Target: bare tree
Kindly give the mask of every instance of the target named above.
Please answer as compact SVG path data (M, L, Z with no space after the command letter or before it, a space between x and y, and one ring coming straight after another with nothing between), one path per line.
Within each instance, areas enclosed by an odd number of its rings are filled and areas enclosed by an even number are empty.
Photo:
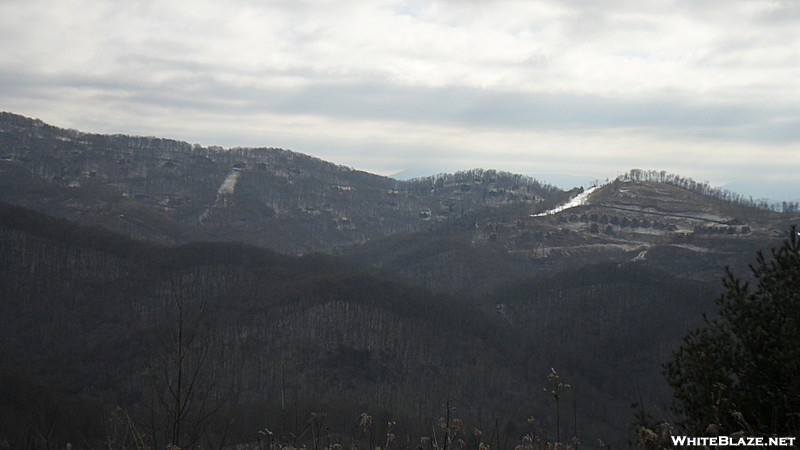
M147 370L152 384L152 393L150 409L150 421L151 437L155 448L165 445L169 448L190 448L195 446L204 438L211 440L208 430L223 404L217 388L217 374L212 365L211 357L215 349L206 300L192 294L188 275L171 275L162 297L162 313L159 322L163 322L160 351L148 364Z

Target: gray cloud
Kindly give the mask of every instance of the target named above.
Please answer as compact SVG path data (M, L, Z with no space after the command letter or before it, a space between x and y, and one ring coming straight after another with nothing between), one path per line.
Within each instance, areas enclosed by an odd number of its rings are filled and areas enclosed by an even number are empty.
M137 2L94 7L86 1L9 0L0 5L0 37L12 44L0 57L0 94L5 108L74 128L163 135L211 144L285 146L354 166L388 171L410 167L463 168L501 164L503 170L562 173L571 171L577 178L594 171L613 172L635 166L675 170L690 176L708 172L721 182L752 177L755 167L775 179L800 172L800 160L792 150L800 141L800 107L794 99L800 88L800 7L793 1L676 1L660 2L575 0L534 2L482 1L317 2L253 1ZM765 164L770 158L782 164Z
M710 104L665 95L658 98L610 98L584 94L497 92L465 87L449 87L435 88L370 83L360 84L316 84L299 88L240 87L223 82L201 70L188 78L180 78L156 85L142 86L102 79L70 77L50 81L60 87L99 89L113 96L123 92L130 101L148 105L203 109L209 113L265 113L338 117L351 119L399 121L469 127L495 127L503 129L530 129L553 130L623 128L638 128L668 134L678 132L688 135L736 140L743 139L755 142L800 142L796 125L800 117L800 106L741 104L728 105ZM34 83L26 78L24 82L29 88Z

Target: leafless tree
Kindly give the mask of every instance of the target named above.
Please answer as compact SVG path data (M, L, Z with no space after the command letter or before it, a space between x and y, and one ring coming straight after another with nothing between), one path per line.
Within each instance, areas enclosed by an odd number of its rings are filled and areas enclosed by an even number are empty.
M147 369L152 385L152 394L150 408L150 429L154 447L192 448L205 439L208 446L213 440L208 431L222 407L224 395L220 394L217 375L212 359L217 348L213 340L211 320L207 311L208 305L206 300L193 293L189 275L171 275L161 297L161 348L156 357L150 360Z

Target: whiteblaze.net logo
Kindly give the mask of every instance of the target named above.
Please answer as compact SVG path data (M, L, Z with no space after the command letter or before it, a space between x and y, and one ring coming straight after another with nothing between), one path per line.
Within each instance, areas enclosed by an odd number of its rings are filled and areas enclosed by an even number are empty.
M671 436L672 444L677 447L722 447L726 446L735 447L771 447L778 446L793 447L796 437L730 437L726 436L706 437Z

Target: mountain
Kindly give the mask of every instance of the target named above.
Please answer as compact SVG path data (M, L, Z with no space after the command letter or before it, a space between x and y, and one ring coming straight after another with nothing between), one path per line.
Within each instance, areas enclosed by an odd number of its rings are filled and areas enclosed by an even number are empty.
M96 135L57 128L37 120L0 112L0 200L87 224L99 225L131 237L166 243L184 243L196 240L242 241L290 254L327 251L395 233L426 229L433 223L452 220L480 209L513 203L544 204L564 193L527 177L488 170L479 170L407 181L399 181L332 164L309 156L275 148L247 148L223 149L158 138Z
M411 448L449 411L485 434L462 437L517 444L526 433L553 442L558 435L625 445L632 401L663 409L671 397L660 371L683 334L713 312L724 265L743 275L756 250L771 247L800 216L766 209L766 205L674 175L636 170L605 185L562 191L524 176L482 169L401 181L330 164L310 156L279 149L220 149L156 138L96 135L57 128L32 119L2 112L0 119L0 204L0 315L11 318L0 332L0 441L15 447L63 447L67 438L88 447L123 431L149 437L166 433L177 360L196 370L193 410L185 416L211 444L252 442L266 426L285 445L313 444L323 431L342 445L388 433L385 423L396 421L395 433ZM554 406L556 378L571 386ZM374 417L375 429L357 425L366 411Z
M399 430L420 433L422 421L433 421L444 403L451 400L465 420L484 421L513 414L522 417L535 386L527 374L527 357L517 345L525 337L503 325L499 318L450 297L362 275L336 260L319 255L297 258L238 243L194 243L171 248L137 242L111 232L80 226L14 206L0 205L0 250L3 255L0 288L0 313L11 320L0 330L0 375L9 383L0 410L0 438L17 443L27 430L42 434L47 442L70 439L84 447L102 441L102 423L117 405L146 425L149 414L162 415L160 404L151 400L169 384L161 378L175 363L178 331L195 339L185 345L186 367L197 367L200 375L194 401L223 400L225 409L208 430L235 420L236 425L227 431L239 442L251 441L265 425L287 435L314 411L328 413L337 428L343 430L364 411L399 422ZM52 395L34 395L45 386Z
M83 447L107 438L107 430L99 425L115 414L129 414L144 434L159 435L161 428L147 429L147 417L166 413L154 399L167 383L160 372L169 369L176 331L196 335L198 344L186 347L187 354L202 353L200 398L220 401L219 414L203 426L212 442L223 434L244 443L266 426L283 436L297 435L313 412L326 412L333 430L346 430L363 411L399 424L394 431L408 437L426 435L447 402L455 406L462 421L483 430L501 422L511 440L530 432L554 440L555 419L550 400L542 392L547 372L554 366L573 387L568 397L575 423L562 428L583 438L623 442L633 400L659 406L670 397L659 368L686 328L700 324L703 313L710 313L717 285L684 279L636 264L602 263L505 284L471 302L447 294L411 287L360 273L358 267L340 258L316 254L296 258L239 243L193 243L172 247L136 241L101 228L79 225L6 203L0 206L0 315L14 318L0 332L0 373L6 390L0 406L0 428L20 433L0 436L10 442L20 442L27 432L46 430L47 442L84 439ZM527 417L536 417L536 427L519 424Z
M776 238L784 235L789 225L798 221L798 215L775 212L701 193L677 184L625 176L607 184L591 188L581 193L573 192L573 200L543 213L527 206L498 208L417 233L392 236L364 244L347 252L347 257L386 277L443 291L486 292L503 283L532 276L545 275L601 262L631 263L660 270L683 278L715 282L726 265L743 271L754 250L768 247Z

